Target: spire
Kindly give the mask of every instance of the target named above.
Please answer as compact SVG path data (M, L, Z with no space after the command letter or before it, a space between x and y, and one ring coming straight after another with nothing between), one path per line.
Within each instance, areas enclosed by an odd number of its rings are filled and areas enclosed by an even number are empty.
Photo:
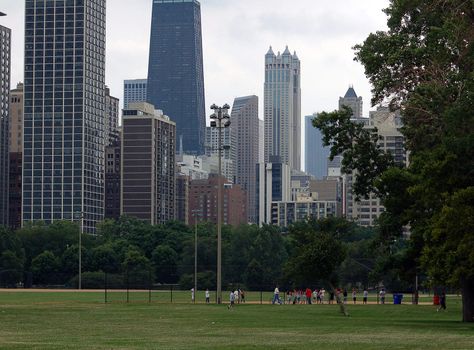
M289 50L287 45L286 48L284 52L283 51L283 55L291 55L290 51Z
M297 55L296 51L294 51L293 58L297 60L298 59L299 59Z
M270 55L274 56L275 55L272 49L272 46L270 46L268 51L266 55Z
M358 97L352 85L350 85L344 97L345 98L356 98Z

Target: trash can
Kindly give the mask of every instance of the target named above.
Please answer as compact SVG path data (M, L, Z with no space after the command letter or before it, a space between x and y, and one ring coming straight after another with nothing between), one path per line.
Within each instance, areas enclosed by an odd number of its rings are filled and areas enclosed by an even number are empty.
M402 304L403 296L403 294L393 294L393 297L394 305L398 305Z
M439 305L440 303L440 297L438 295L434 295L433 300L433 305Z

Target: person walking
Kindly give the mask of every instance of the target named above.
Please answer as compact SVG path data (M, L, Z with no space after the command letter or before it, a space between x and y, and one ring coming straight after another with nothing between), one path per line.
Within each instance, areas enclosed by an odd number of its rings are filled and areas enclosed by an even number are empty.
M209 304L210 302L210 293L208 289L206 289L205 294L205 298L206 304Z
M310 305L312 304L312 292L310 288L306 288L305 295L306 293L306 303Z
M347 304L347 300L348 296L347 289L344 289L343 294L343 303L346 304Z
M380 296L381 304L385 304L385 297L386 293L384 288L383 287L379 294Z
M367 304L368 298L368 292L366 287L363 292L363 304Z
M282 304L280 299L279 296L279 290L277 285L274 290L274 294L272 302L272 304L276 304L274 303L277 302L281 305Z
M194 304L195 300L195 291L193 287L191 290L192 303L193 302Z
M440 297L439 301L440 301L438 309L437 307L437 312L439 312L442 308L442 310L446 310L446 294L447 293L443 292Z
M353 303L356 304L357 297L357 293L355 288L353 288L352 295Z
M243 290L241 290L241 297L242 303L245 303L245 291Z

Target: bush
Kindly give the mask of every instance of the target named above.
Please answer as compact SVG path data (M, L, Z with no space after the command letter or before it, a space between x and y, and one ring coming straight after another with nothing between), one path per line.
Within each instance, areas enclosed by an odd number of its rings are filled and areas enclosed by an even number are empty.
M82 273L82 289L105 289L105 273L101 271L96 272L86 272ZM122 275L114 274L107 274L107 289L116 289L125 288L125 286ZM78 286L78 277L77 275L72 278L68 281L68 286L75 288Z

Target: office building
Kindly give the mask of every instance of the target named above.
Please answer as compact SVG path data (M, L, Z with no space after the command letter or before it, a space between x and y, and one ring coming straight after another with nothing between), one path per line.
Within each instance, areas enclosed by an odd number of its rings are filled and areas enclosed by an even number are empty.
M194 180L190 182L189 195L188 222L192 223L196 222L194 216L198 213L200 221L217 224L218 181L219 177L215 174L211 174L208 179L200 180ZM233 184L222 176L221 181L223 184L222 199L223 197L223 210L222 217L224 225L229 225L236 226L247 223L246 193L240 186Z
M128 109L123 111L123 117L121 157L121 197L121 214L138 218L153 224L161 224L176 218L176 196L175 192L176 176L176 161L175 157L176 147L176 128L173 122L159 110L155 110L153 105L144 102L140 103L131 103Z
M352 118L354 119L358 119L363 118L363 102L362 97L357 96L357 95L353 87L354 86L350 86L344 96L339 98L339 108L340 110L344 106L350 107L352 111Z
M306 172L314 176L319 179L322 179L328 175L328 159L330 155L330 147L323 147L323 137L320 130L316 128L312 125L312 120L318 116L315 114L310 116L305 116L305 166Z
M105 102L105 32L106 0L63 1L40 1L26 0L25 7L24 126L23 180L22 199L23 223L41 220L47 223L57 220L75 220L81 223L84 232L95 233L97 223L104 219L104 196Z
M240 185L247 192L247 204L248 222L256 223L256 175L255 168L259 161L259 130L258 107L258 96L252 96L240 97L235 99L232 109L231 116L232 123L230 127L235 138L239 142L235 142L236 154L235 175L235 183Z
M0 225L8 225L9 211L9 153L9 101L10 84L11 44L11 30L1 25L0 26Z
M137 102L147 102L147 79L135 79L133 80L124 80L124 93L123 108L128 109L130 103Z
M270 158L271 163L259 163L256 167L257 171L256 175L257 201L257 222L260 226L265 223L270 224L272 219L271 211L272 209L272 202L285 202L290 201L291 195L291 173L290 168L287 164L283 163L279 157L274 156Z
M115 144L119 139L119 114L120 112L119 99L110 95L110 89L106 87L105 92L105 120L106 126L105 128L106 144L104 145L109 146Z
M149 57L147 95L147 101L163 111L176 123L178 149L184 153L199 155L203 153L204 148L206 120L205 113L204 83L200 3L195 0L153 0L153 6Z
M382 107L378 107L376 111L371 111L370 116L367 123L365 123L365 128L371 130L377 127L377 132L379 136L379 144L382 149L391 153L396 163L400 166L406 166L408 163L408 154L405 148L404 136L401 134L402 122L401 117L399 112L391 112L388 108ZM361 198L359 202L352 193L352 185L357 177L356 173L346 174L347 197L346 201L347 209L347 216L357 222L362 226L374 226L381 213L386 210L382 205L380 200L375 194L371 194L366 198Z
M259 129L258 127L259 133L259 152L258 163L264 163L264 154L265 145L264 141L265 135L265 129L264 124L265 126L264 120L260 119L258 120L259 124Z
M292 56L287 46L283 54L275 55L271 47L265 56L264 112L265 128L265 162L269 162L271 156L279 156L284 164L289 165L291 169L301 170L301 99L300 76L300 61L295 52Z
M9 142L10 146L9 160L10 164L9 171L9 226L14 229L21 227L21 214L22 178L22 164L23 142L23 83L18 83L16 89L10 90L9 118L10 138Z

